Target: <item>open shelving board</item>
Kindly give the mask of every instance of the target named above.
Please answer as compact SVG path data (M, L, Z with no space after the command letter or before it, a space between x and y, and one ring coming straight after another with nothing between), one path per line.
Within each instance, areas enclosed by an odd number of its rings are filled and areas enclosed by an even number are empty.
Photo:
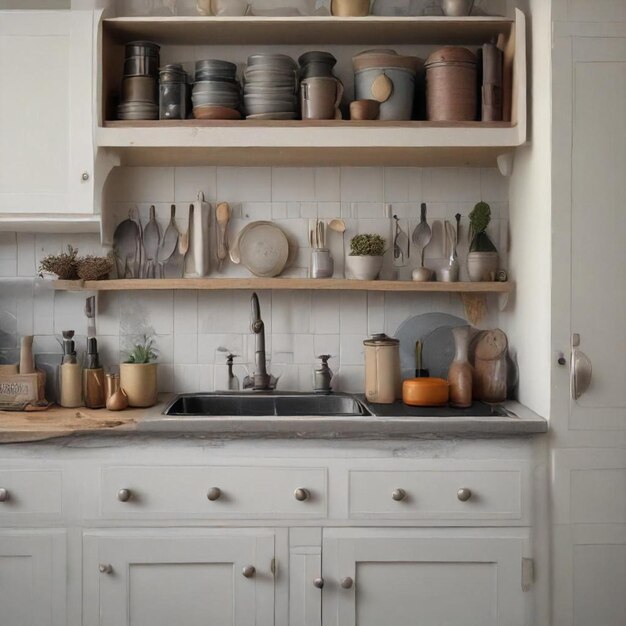
M112 18L102 20L101 95L101 122L96 132L97 146L117 152L121 165L433 165L460 165L493 166L498 155L509 152L526 141L526 79L525 20L523 13L516 9L514 19L499 17L412 17L396 18L371 16L363 18L298 17L182 17ZM510 120L498 123L467 122L443 123L420 121L401 122L301 121L201 121L195 120L139 122L113 121L114 99L120 85L125 42L144 38L161 44L165 50L172 45L187 55L194 46L203 48L186 61L211 54L209 50L228 58L243 46L275 51L287 46L287 51L297 57L296 50L323 48L335 53L343 64L345 80L355 48L408 46L431 50L443 45L456 44L474 47L500 38L505 41L505 109L510 112Z
M347 291L420 292L458 293L465 294L510 294L514 288L514 282L460 282L454 283L377 280L369 281L341 279L277 278L189 278L185 279L131 279L92 281L74 281L58 280L54 282L54 289L65 291L112 291L169 290L303 290Z

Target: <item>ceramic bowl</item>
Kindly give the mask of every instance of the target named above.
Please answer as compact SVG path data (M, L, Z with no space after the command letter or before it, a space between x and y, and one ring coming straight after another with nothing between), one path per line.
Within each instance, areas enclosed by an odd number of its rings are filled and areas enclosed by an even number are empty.
M374 120L378 119L380 108L380 104L377 100L357 100L350 103L350 116L352 120Z

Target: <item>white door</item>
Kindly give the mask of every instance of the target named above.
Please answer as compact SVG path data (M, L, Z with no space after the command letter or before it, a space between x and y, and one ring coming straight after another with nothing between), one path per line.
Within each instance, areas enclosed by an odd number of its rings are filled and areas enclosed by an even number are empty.
M143 531L120 533L88 533L84 540L84 626L171 626L175 624L194 626L270 626L274 623L274 583L272 569L274 554L274 534L268 531L188 530L174 531Z
M4 531L0 533L0 625L5 626L61 626L66 623L65 610L66 582L66 541L64 532L31 532Z
M93 166L94 162L92 109L93 39L93 11L0 11L0 80L2 95L0 99L0 213L59 214L93 212Z
M322 601L324 626L521 626L525 623L525 597L522 588L522 563L524 540L521 536L492 536L474 531L414 529L398 529L342 530L330 529L323 534L323 572L325 582Z

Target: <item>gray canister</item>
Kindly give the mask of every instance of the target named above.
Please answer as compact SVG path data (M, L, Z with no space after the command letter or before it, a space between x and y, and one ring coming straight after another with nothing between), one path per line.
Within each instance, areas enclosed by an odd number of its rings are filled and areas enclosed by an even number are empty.
M379 120L395 120L400 121L412 119L415 95L416 72L406 68L391 67L361 69L355 73L355 91L357 100L375 99L372 93L372 88L376 80L383 75L388 78L392 86L390 97L380 104Z

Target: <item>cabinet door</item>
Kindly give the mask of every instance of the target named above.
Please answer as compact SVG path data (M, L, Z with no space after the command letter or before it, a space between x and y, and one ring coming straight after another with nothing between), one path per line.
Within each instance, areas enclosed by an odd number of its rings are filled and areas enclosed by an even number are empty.
M59 214L93 212L93 126L92 122L93 16L92 11L0 11L0 82L3 96L0 100L0 213Z
M330 530L323 535L323 565L325 584L323 592L323 626L405 626L416 624L423 626L522 626L525 622L524 594L521 583L522 560L524 539L520 536L488 536L474 532L445 531L382 529L378 530Z
M19 532L1 531L0 536L0 625L5 626L60 626L65 623L66 567L65 536L64 532L51 533L43 532Z
M185 626L262 626L274 624L274 583L272 569L274 554L274 537L271 532L218 530L200 532L191 529L174 532L145 530L133 533L87 534L84 541L84 626L170 626L184 621Z

